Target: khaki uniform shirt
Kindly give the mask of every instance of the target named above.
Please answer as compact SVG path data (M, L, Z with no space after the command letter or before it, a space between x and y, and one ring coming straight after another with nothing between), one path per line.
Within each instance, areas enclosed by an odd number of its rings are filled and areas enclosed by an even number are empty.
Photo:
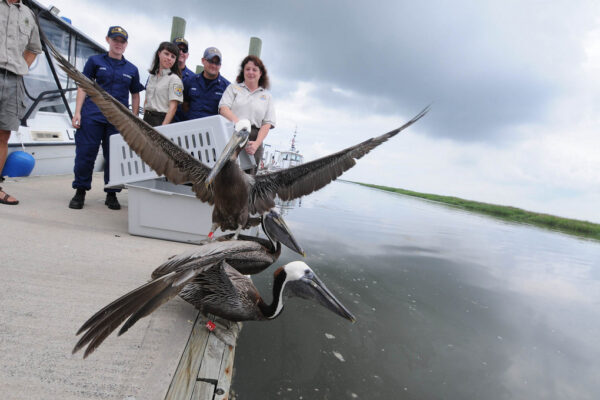
M272 96L270 92L264 88L260 87L253 92L250 91L246 85L243 83L233 83L228 86L220 100L219 107L224 106L229 107L234 114L240 119L249 119L252 125L259 128L265 124L271 124L273 129L275 126L275 111Z
M27 75L29 68L23 56L23 52L26 50L39 55L42 51L38 28L33 12L21 2L9 4L7 0L0 0L0 67L19 75Z
M163 70L155 75L150 75L146 86L145 109L152 111L166 113L168 110L170 101L175 100L182 104L183 100L183 85L181 80L177 75L166 69Z

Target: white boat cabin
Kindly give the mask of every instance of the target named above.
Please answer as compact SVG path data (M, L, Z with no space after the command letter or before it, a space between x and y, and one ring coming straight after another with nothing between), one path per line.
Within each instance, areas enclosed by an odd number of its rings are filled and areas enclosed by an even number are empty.
M9 153L20 149L34 155L35 165L31 175L42 175L63 174L72 172L75 149L74 135L75 131L71 124L72 116L75 109L76 84L57 66L43 44L44 52L37 56L24 80L26 111L18 131L13 131L9 140ZM47 8L36 1L32 0L27 3L38 16L42 28L47 37L66 59L78 69L82 70L88 58L93 55L106 52L105 48L71 25L69 19L58 17L58 10L53 7ZM97 169L101 168L101 163L97 163Z

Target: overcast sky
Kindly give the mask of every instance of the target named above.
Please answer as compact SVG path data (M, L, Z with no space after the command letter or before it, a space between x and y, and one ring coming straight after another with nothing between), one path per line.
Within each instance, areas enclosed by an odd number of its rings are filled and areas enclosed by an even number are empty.
M262 56L271 78L277 113L277 128L271 131L266 142L280 149L287 149L296 125L298 131L297 146L309 161L396 128L431 103L431 113L408 130L363 158L341 178L524 208L528 210L600 222L600 2L551 0L455 1L384 1L354 2L335 0L202 2L185 0L175 2L115 0L96 1L46 0L44 5L54 5L78 28L102 44L109 25L122 25L131 35L125 56L145 75L158 42L169 39L173 15L187 19L186 38L190 43L189 68L199 65L204 47L217 46L223 53L222 75L234 81L242 58L247 54L250 36L263 39Z

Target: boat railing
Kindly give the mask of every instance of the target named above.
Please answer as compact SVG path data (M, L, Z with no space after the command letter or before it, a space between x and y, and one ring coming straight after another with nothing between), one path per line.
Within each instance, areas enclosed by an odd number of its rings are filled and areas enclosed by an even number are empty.
M36 109L39 104L43 101L53 100L58 99L62 99L65 92L74 91L78 88L67 88L65 89L59 89L44 91L39 94L36 98L32 97L26 90L26 94L33 102L31 106L30 106L24 116L21 120L21 126L27 126L27 121L32 115ZM70 108L67 109L70 111Z
M26 98L28 107L20 122L22 127L28 127L27 121L34 118L37 111L49 111L58 114L68 114L69 120L73 118L74 95L68 93L78 90L64 75L60 76L52 58L44 41L41 42L43 55L38 56L36 60L24 82ZM88 57L94 54L100 54L106 51L101 45L71 25L69 20L62 19L58 15L35 0L24 0L34 13L41 30L39 34L47 36L47 40L51 41L63 55L75 65L85 63Z

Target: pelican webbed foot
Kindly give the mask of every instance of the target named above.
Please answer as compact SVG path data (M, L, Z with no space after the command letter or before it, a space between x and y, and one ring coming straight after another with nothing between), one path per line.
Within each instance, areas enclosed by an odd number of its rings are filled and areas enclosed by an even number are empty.
M214 222L211 226L210 231L208 235L208 239L213 240L214 238L214 233L219 226L219 224L215 223Z
M237 240L240 233L243 228L241 225L239 225L234 234L232 238L232 240Z
M237 339L241 330L242 325L240 322L236 322L214 317L212 319L207 317L202 316L206 319L205 325L209 331L215 335L215 337L225 344L225 345L234 347L236 345Z

